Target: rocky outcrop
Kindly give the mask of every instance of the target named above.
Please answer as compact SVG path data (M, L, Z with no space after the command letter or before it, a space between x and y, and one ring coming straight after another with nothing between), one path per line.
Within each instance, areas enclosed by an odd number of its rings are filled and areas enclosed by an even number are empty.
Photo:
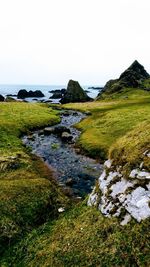
M51 95L50 99L58 99L62 98L63 95L62 95L61 91L57 91L59 92L54 92L52 96Z
M1 94L0 97L0 102L3 102L5 99Z
M64 89L58 89L49 91L49 93L53 93L53 95L49 98L52 99L58 99L62 98L65 93L66 93L66 89L62 88Z
M92 100L81 87L80 84L76 81L70 80L67 87L67 90L62 98L60 102L63 104L68 103L78 102L82 102L91 101Z
M44 94L39 90L34 91L30 90L28 93L27 90L23 89L19 90L19 91L17 95L17 98L22 99L31 97L31 98L35 97L39 98L40 97L44 97Z
M130 88L128 87L137 88L143 88L143 84L142 84L144 80L150 78L150 76L146 71L142 65L136 60L135 60L130 67L126 70L120 75L119 79L112 80L108 81L102 91L98 94L97 99L102 98L100 97L104 94L102 93L109 94L120 91L121 90L124 88Z
M72 141L73 137L70 133L66 132L63 132L61 136L62 141L63 141L67 143L71 141Z
M16 102L17 100L12 97L8 96L6 96L5 101L8 102Z
M91 206L93 205L98 207L98 208L105 216L109 217L113 216L114 217L119 217L120 219L121 225L127 224L132 217L139 222L149 217L150 217L150 171L143 169L142 161L138 168L132 169L128 177L125 177L123 170L123 166L113 166L113 160L107 160L104 165L104 170L100 177L98 181L98 185L93 189L93 191L89 197L88 201L88 205ZM150 152L146 152L144 155L145 157L150 158Z

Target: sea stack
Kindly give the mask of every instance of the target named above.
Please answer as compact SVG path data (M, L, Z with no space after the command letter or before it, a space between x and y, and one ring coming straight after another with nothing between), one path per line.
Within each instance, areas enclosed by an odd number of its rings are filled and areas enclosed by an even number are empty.
M89 97L84 90L83 90L78 82L79 81L70 80L67 87L67 90L62 98L60 102L63 104L68 103L79 102L83 102L90 101L93 99Z
M97 99L101 98L101 97L103 93L108 94L110 94L121 91L124 88L143 88L143 81L149 78L150 78L150 76L146 71L142 65L136 60L135 60L128 69L123 72L118 79L113 80L109 80L106 84L104 88L99 94L97 98Z
M44 97L44 94L39 90L34 91L30 90L28 93L26 89L22 89L20 90L19 91L17 97L17 98L22 99L32 97L30 98L35 97Z
M3 102L5 99L1 94L0 97L0 102Z

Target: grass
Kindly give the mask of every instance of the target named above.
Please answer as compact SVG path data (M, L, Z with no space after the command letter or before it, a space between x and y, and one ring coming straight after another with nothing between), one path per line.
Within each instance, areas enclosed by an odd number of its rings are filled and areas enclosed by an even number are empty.
M61 203L67 203L67 200L64 196L53 177L52 171L38 158L29 154L22 144L20 137L22 133L29 132L34 128L41 127L45 125L50 125L59 122L59 117L55 111L45 105L22 103L17 103L0 103L0 184L0 252L2 253L6 248L9 245L19 238L23 236L25 232L30 231L34 227L46 221L47 218L52 219L58 214L57 210Z
M86 266L94 267L98 266L103 267L107 266L126 267L130 266L137 267L148 267L150 260L150 243L149 220L138 223L133 220L126 226L120 226L118 218L104 218L96 208L87 207L86 202L77 204L57 217L57 212L58 208L66 205L68 200L64 196L57 184L52 178L52 173L39 159L29 154L22 145L19 137L22 133L31 129L37 127L58 122L59 118L55 112L43 105L19 103L4 103L0 105L0 112L1 120L0 127L2 134L0 145L1 156L0 159L0 166L2 170L0 174L0 238L2 254L0 261L0 266L5 267L13 266L16 267L42 267L46 266L55 267L60 266L69 267ZM79 144L87 153L96 157L104 158L109 157L113 158L115 164L123 164L127 170L143 161L145 168L149 170L149 158L144 156L143 152L149 148L150 140L150 94L146 91L125 89L127 90L106 100L87 103L77 103L64 105L65 108L77 109L83 111L90 111L92 115L88 117L76 126L82 130L82 134L79 140Z
M67 212L60 218L56 221L52 223L47 223L38 229L33 231L24 239L6 252L5 257L1 262L1 266L9 266L9 259L11 259L11 266L15 266L30 267L34 266L41 267L47 266L52 267L60 266L64 267L69 266L73 267L82 266L92 266L90 267L98 266L103 267L108 266L118 266L122 267L135 266L149 266L150 256L149 252L150 246L149 220L145 221L139 224L137 224L133 219L130 224L124 227L120 226L117 219L110 219L103 216L94 208L90 208L85 205L87 203L77 204L75 208Z
M115 144L119 138L120 139L136 127L140 128L140 124L143 125L143 123L148 126L150 122L150 93L142 91L142 97L139 90L138 94L136 90L136 92L128 94L128 99L109 99L101 101L97 101L90 103L85 103L67 104L63 106L66 108L72 108L77 109L81 111L91 111L92 115L88 117L77 125L77 128L81 129L82 133L78 142L78 144L86 153L91 155L97 158L103 158L103 159L108 157L111 146ZM140 142L148 143L150 140L146 130L143 134Z
M146 79L143 84L144 87L150 90L150 79Z
M47 108L46 104L45 106L37 104L22 103L14 102L9 102L5 103L0 103L0 154L6 154L6 155L22 151L22 143L20 139L18 138L21 134L30 130L36 127L36 128L40 127L44 125L51 125L59 122L59 118L57 115L56 111L54 111L50 108Z
M118 139L111 147L109 153L109 157L113 159L113 164L117 165L121 165L125 167L123 168L129 171L134 168L139 167L142 162L143 162L143 168L148 169L146 170L150 171L150 160L145 154L146 151L150 151L150 120L146 119L142 122L137 124L137 126L131 131L130 131L124 136Z

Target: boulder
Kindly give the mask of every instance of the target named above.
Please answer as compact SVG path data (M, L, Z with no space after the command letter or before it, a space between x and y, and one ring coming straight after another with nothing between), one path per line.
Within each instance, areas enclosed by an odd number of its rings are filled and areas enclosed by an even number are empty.
M73 103L74 102L83 102L90 101L92 100L81 87L79 83L76 81L70 80L68 84L67 89L65 93L60 102L63 104L71 102Z
M18 98L22 99L31 97L31 98L35 97L39 98L37 97L44 97L44 94L39 90L34 91L30 90L28 93L26 89L23 89L19 90L19 91L17 95L17 99Z
M60 91L63 95L66 91L66 89L64 88L60 89L57 89L49 91L49 93L60 93Z
M54 128L52 127L45 127L44 129L44 133L45 135L49 135L54 133Z
M69 186L71 186L77 182L72 178L68 178L66 181L66 185Z
M66 89L64 88L62 88L61 91L62 94L65 94L66 93Z
M63 116L67 117L73 114L71 111L63 111L61 114L61 116Z
M98 182L98 187L94 187L93 191L90 195L88 202L88 206L97 206L100 211L104 215L108 217L119 217L121 220L121 225L127 224L132 217L139 222L146 219L150 217L150 182L149 184L150 177L150 173L148 169L147 170L143 168L143 162L137 164L137 168L135 169L132 168L129 173L125 173L125 165L119 166L121 165L113 165L113 159L108 159L104 164L104 168L103 172L100 176Z
M7 102L16 102L16 99L12 98L14 97L7 96L5 100Z
M50 99L58 99L62 98L62 94L60 90L58 91L60 92L54 92L52 96L51 95Z
M70 133L66 132L63 132L61 136L62 141L67 142L68 142L72 141L73 137Z
M3 102L5 99L1 94L0 97L0 102Z
M57 136L61 136L63 132L66 132L70 134L70 129L64 126L58 125L59 126L55 126L54 129L54 134L59 135Z
M118 79L110 80L108 81L104 87L100 92L97 97L97 99L101 98L103 95L103 93L108 94L110 94L121 91L124 88L142 88L143 90L143 84L142 86L143 81L149 78L150 78L150 76L146 71L142 65L136 60L135 60L129 68L122 73Z
M18 98L22 99L28 97L28 93L25 89L21 89L21 91L20 89L17 95L17 99Z

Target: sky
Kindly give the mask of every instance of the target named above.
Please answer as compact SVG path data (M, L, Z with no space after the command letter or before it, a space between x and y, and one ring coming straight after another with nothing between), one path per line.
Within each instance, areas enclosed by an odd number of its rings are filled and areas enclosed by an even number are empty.
M136 58L144 67L150 74L150 32L149 28L150 24L150 0L12 0L0 0L0 84L67 84L69 79L77 80L84 85L103 85L110 79L117 78Z

